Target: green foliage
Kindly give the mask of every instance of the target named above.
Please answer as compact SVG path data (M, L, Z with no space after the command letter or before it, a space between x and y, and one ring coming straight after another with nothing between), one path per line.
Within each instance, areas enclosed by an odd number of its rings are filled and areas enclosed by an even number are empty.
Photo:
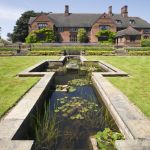
M74 79L69 81L68 80L68 85L75 86L86 86L84 85L90 84L90 80L86 79Z
M12 41L15 42L25 42L25 38L27 37L28 33L28 24L30 17L34 17L38 14L33 11L27 11L25 12L24 12L18 20L17 19L16 26L14 28L12 35Z
M102 55L106 56L109 55L113 55L113 52L111 51L86 51L86 55Z
M28 35L26 39L26 43L41 43L39 42L50 43L55 42L56 38L55 34L53 30L48 28L44 28L42 29L33 31Z
M112 43L113 42L116 35L116 33L109 30L101 30L97 32L96 36L99 38L103 36L104 36L108 37L108 41Z
M133 56L150 56L150 51L130 51L129 50L128 55Z
M11 51L0 51L0 55L3 56L11 56L15 54Z
M86 30L83 28L82 28L78 30L77 36L77 40L78 42L83 43L87 42L87 38L88 40Z
M26 39L26 43L36 43L37 42L37 38L36 33L37 32L33 31L26 37L25 41Z
M121 133L115 132L114 132L108 128L104 128L106 129L102 132L100 130L95 136L98 144L98 148L102 150L115 150L115 146L114 145L116 140L120 140L124 139L124 137Z
M42 51L60 51L69 50L74 51L72 50L78 51L76 50L83 51L89 51L87 50L92 51L112 51L113 49L113 47L109 47L95 46L42 46L42 44L37 43L35 44L36 43L32 44L32 51L39 51L37 50Z
M80 97L75 97L67 98L69 97L65 97L63 98L57 99L57 100L60 105L55 109L55 113L58 113L63 116L61 117L66 117L72 120L81 120L86 119L86 117L87 113L91 111L98 112L98 105L96 103L88 101L89 100L83 99Z
M15 47L0 47L0 51L10 51L17 50L17 48Z
M150 47L129 47L131 48L126 48L127 51L150 51Z
M27 54L30 56L59 56L61 52L59 51L32 51Z
M59 131L58 124L56 122L56 117L54 116L50 116L51 112L50 114L50 108L49 104L48 106L45 105L44 111L44 115L37 114L37 116L35 118L35 128L34 126L35 132L35 149L38 150L42 149L44 147L47 149L51 149L55 144L56 141L58 137Z
M150 39L142 39L141 42L141 46L144 47L150 47Z

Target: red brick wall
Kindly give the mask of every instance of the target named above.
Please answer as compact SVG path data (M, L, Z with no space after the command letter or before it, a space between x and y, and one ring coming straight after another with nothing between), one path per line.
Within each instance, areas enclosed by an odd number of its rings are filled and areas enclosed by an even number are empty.
M60 32L59 34L61 41L59 42L70 42L70 32L68 28L64 28L64 32Z
M29 32L31 32L33 30L38 30L38 23L47 23L48 26L46 27L51 28L53 29L54 23L48 18L46 14L42 14L38 16L29 27Z
M110 30L114 32L116 32L117 28L115 23L114 22L107 14L103 14L103 16L98 20L96 22L92 27L90 35L90 42L98 42L98 38L95 36L96 34L100 29L100 25L109 25L110 26Z

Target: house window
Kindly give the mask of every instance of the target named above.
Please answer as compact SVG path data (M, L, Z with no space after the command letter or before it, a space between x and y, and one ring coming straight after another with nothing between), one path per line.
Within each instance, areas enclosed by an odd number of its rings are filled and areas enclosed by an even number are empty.
M72 32L77 32L78 30L78 28L73 27L69 29L71 33Z
M143 29L143 33L145 34L149 34L150 33L150 29Z
M144 36L144 39L149 39L149 36Z
M130 36L130 42L135 42L136 38L136 36Z
M118 24L122 24L122 21L120 20L116 20L117 25Z
M47 27L47 23L38 23L38 29L46 28Z
M129 20L130 25L131 24L135 24L135 20Z
M64 28L63 27L59 27L58 30L58 32L64 32Z
M70 42L77 42L77 35L73 34L74 35L70 35Z
M110 26L106 25L101 25L100 28L100 30L109 30L110 28Z

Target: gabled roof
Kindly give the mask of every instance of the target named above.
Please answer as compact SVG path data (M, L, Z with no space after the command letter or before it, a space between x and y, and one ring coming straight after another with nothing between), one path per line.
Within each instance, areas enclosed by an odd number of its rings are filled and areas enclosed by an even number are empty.
M101 14L91 14L71 13L68 15L67 16L63 13L49 13L48 16L49 19L52 20L56 27L92 27L92 25L103 15ZM121 22L121 24L117 24L117 22L116 25L118 28L126 28L130 25L134 28L150 28L150 24L146 21L138 17L128 17L124 18L121 14L113 14L113 15L109 17L111 18L116 22L116 20L120 20ZM31 17L29 21L29 24L32 24L36 17ZM134 20L134 24L130 24L130 20Z
M116 37L120 37L126 35L141 35L141 33L133 28L134 27L130 26L128 28L117 32Z
M28 24L32 24L33 22L36 18L37 17L30 17Z

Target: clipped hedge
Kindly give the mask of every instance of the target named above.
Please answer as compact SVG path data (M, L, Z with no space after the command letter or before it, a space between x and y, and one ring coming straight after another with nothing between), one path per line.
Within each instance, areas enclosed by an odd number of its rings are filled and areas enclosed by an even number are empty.
M150 51L130 51L129 50L128 55L133 56L150 56Z
M91 46L59 46L61 47L57 46L47 47L48 46L40 47L34 47L32 46L31 50L34 51L39 51L37 50L42 51L57 51L72 50L87 51L87 50L100 51L111 51L114 49L111 47L105 47Z
M19 48L13 47L0 47L0 51L10 51L17 50Z
M150 51L150 47L132 47L134 48L130 47L132 48L126 48L127 51Z
M86 51L86 55L104 55L102 56L114 55L113 52L114 51Z
M11 56L15 54L11 51L0 51L0 56Z
M61 54L61 51L32 51L27 54L30 56L42 56L40 55L45 56L57 56Z

